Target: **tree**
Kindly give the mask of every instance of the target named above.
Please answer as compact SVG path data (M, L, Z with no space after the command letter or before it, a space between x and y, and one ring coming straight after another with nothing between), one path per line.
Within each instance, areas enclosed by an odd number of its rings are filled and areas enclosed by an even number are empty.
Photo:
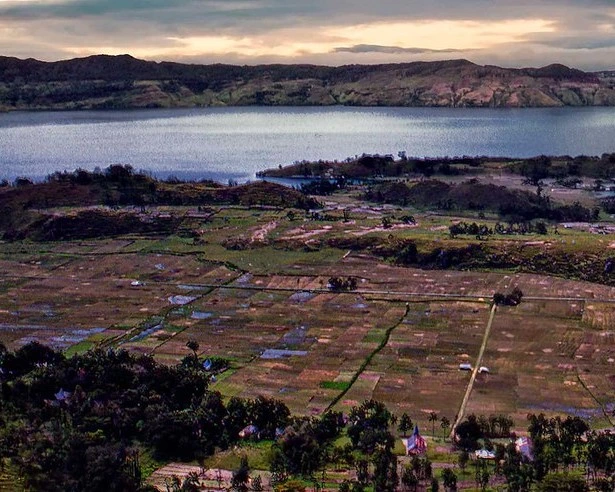
M433 423L432 424L432 437L436 438L435 437L435 424L438 419L438 414L436 413L437 412L431 411L429 415L429 422Z
M406 436L409 430L413 428L413 423L411 419L408 415L407 413L403 413L399 421L398 431L402 433L402 436Z
M457 460L460 467L462 471L464 471L469 461L469 454L466 450L462 450L459 455Z
M432 477L430 487L430 492L439 492L439 482L437 478L436 477Z
M347 433L354 447L368 454L372 454L377 448L383 448L392 449L395 440L388 430L390 424L391 414L383 403L373 400L367 400L358 407L353 407L350 412Z
M446 437L448 433L448 429L449 429L451 424L449 419L445 416L443 416L440 421L440 425L443 430L443 439L446 440Z
M284 466L286 471L293 475L311 476L321 465L324 461L324 452L326 449L314 434L314 429L309 422L304 422L295 426L287 428L277 443L281 451L284 458Z
M477 485L483 491L485 491L490 479L491 475L488 465L488 463L484 460L479 459L475 461L476 470L475 471L475 477Z
M448 492L455 492L457 489L457 477L454 471L449 468L445 468L442 472L442 478L443 484L445 488Z
M252 491L257 492L262 492L264 489L262 484L262 480L260 475L258 475L252 479L252 488L251 486Z
M246 492L249 490L248 485L250 477L249 476L250 469L247 457L245 455L241 457L240 462L239 468L233 472L231 482L231 486L232 490L239 492Z
M409 464L403 470L401 478L401 482L404 487L404 490L409 491L416 491L419 484L419 480L415 473L413 469Z
M347 480L345 480L341 482L339 488L338 487L338 492L351 492L351 482Z
M523 182L534 186L538 186L542 184L542 180L550 176L551 159L547 156L542 155L538 157L524 161L521 167L521 174L527 179Z
M398 484L397 463L397 459L390 449L385 448L376 450L373 460L374 466L373 480L375 492L384 492L396 489Z
M194 359L198 360L198 356L199 344L196 340L192 339L190 339L190 340L186 342L186 347L191 350L193 351Z

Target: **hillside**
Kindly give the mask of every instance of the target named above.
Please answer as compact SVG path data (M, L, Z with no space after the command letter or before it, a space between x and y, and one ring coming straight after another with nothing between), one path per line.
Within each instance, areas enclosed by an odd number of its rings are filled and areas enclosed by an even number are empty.
M510 69L493 66L480 66L465 60L379 65L353 65L338 67L303 65L260 65L256 66L210 65L193 65L139 60L127 55L117 56L98 55L84 58L55 62L0 57L0 110L71 109L266 105L316 105L478 107L615 106L615 79L610 72L589 73L556 64L541 68Z

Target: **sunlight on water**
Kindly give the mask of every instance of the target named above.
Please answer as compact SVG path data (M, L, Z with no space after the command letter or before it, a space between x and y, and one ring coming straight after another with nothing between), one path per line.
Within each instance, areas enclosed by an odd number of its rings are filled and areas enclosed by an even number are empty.
M56 170L91 169L117 163L128 164L164 177L172 174L184 178L236 179L242 181L252 179L257 171L302 160L341 159L364 153L396 154L403 149L410 156L429 156L480 155L524 157L542 154L561 155L595 155L615 151L615 108L500 109L394 108L251 108L210 108L204 109L12 113L0 115L0 177L12 179L18 176L28 176L39 179Z

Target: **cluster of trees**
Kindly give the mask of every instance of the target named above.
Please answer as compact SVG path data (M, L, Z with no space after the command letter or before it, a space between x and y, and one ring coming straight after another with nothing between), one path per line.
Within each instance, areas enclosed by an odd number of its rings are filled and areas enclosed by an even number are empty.
M482 183L475 179L471 179L458 184L452 184L437 180L431 179L409 185L401 182L386 182L369 187L364 196L366 200L405 206L410 205L422 208L435 208L441 210L467 210L480 212L489 211L496 213L509 223L526 224L537 219L543 219L561 221L592 221L598 219L599 208L590 209L577 202L567 205L553 203L548 195L544 195L542 184L537 185L536 193L519 190L512 190L505 187Z
M299 188L302 193L310 195L330 195L334 192L340 190L345 189L348 181L343 177L339 177L333 180L320 178L313 180L307 183L302 183Z
M335 292L339 292L356 290L357 286L357 279L354 277L349 277L345 278L339 277L334 276L329 278L327 285L328 289Z
M482 165L487 161L504 163L510 171L524 176L526 183L536 186L546 179L554 179L573 186L579 185L580 177L603 179L615 178L615 153L606 153L599 156L549 156L543 155L525 159L496 158L464 156L455 157L417 158L407 156L406 152L400 151L396 159L391 155L366 154L348 158L342 162L321 160L316 162L302 161L289 166L264 171L258 174L263 176L280 177L307 177L322 178L330 176L342 176L359 178L397 177L418 174L428 177L436 175L456 175L479 172Z
M520 304L523 297L523 292L516 286L510 293L506 294L500 292L496 292L493 297L493 303L496 305L512 306L516 306Z
M71 172L57 172L49 175L44 183L34 183L26 178L18 178L14 187L6 186L0 190L0 208L6 211L0 218L0 236L8 240L28 238L36 240L47 240L62 239L73 233L81 238L123 234L133 226L135 231L166 233L179 231L179 221L172 219L170 223L150 214L144 214L148 205L182 205L201 206L215 204L230 204L246 206L267 206L308 210L320 206L316 200L294 189L273 183L256 182L238 186L225 186L209 181L196 182L160 181L146 174L137 172L130 165L113 165L103 170L88 171L81 169ZM45 209L57 207L83 207L104 205L114 208L125 206L135 207L141 210L123 210L123 215L111 214L106 211L82 211L80 216L59 217L55 214L46 213Z
M461 450L458 459L459 467L464 471L470 461L468 452L480 446L494 453L495 458L490 465L484 460L474 460L475 474L477 487L484 491L492 476L504 477L509 492L528 492L533 489L542 492L558 492L564 490L578 492L588 492L590 482L597 491L613 491L615 486L615 434L608 430L600 432L590 431L588 424L578 417L569 416L565 418L557 417L549 418L542 414L528 414L530 446L526 452L521 452L513 441L492 443L491 437L516 437L511 431L513 423L508 416L470 416L456 428L456 441Z
M265 205L304 209L315 208L318 202L291 188L268 182L256 182L238 186L225 186L210 180L192 181L182 181L172 176L166 180L159 180L144 172L139 172L129 165L114 164L102 170L97 168L93 171L78 169L72 172L65 171L53 173L47 176L45 182L36 184L26 178L18 178L15 183L16 188L27 188L28 196L24 208L41 208L70 205L80 206L85 205L132 206L159 205L205 205L215 203L224 203L246 205ZM24 191L19 195L6 194L4 198L14 196L21 197ZM86 193L78 187L87 187Z
M270 169L258 174L262 176L279 177L306 177L323 178L329 176L341 176L365 179L383 177L397 177L418 174L425 176L431 176L435 174L448 175L454 175L466 173L468 168L477 168L484 162L486 158L465 156L456 157L416 158L408 157L406 151L399 151L396 160L393 155L365 154L348 158L342 162L321 160L316 162L302 161L289 166Z
M521 160L510 165L509 169L525 177L527 182L535 186L545 179L565 180L570 179L574 180L580 177L586 177L602 179L612 179L615 175L615 153L606 153L599 156L590 156L580 155L575 157L567 156L556 157L543 155L528 159Z
M481 415L478 416L471 414L455 428L455 433L458 446L467 451L472 451L478 449L479 445L479 440L489 438L507 438L511 436L511 430L514 424L510 417L502 414L485 416Z
M534 233L543 235L548 234L547 226L543 221L534 222L527 222L503 224L498 221L492 228L485 224L478 224L475 222L469 223L462 221L449 226L449 233L452 238L462 235L471 235L480 238L496 234L501 235L521 235Z
M47 490L140 490L144 487L141 480L139 458L140 450L147 449L158 459L177 459L186 461L202 459L218 448L225 448L238 441L240 431L249 424L257 426L261 438L274 439L277 430L286 427L291 413L282 402L264 397L248 400L233 398L225 405L219 393L208 389L209 373L189 355L178 366L170 367L156 363L150 356L134 356L125 351L94 351L69 358L34 341L13 352L0 345L0 457L11 459L24 478L28 487Z
M591 431L587 423L578 417L569 416L565 418L557 417L549 418L542 414L536 415L530 414L528 418L529 424L528 430L533 443L533 464L538 480L550 473L567 472L581 466L585 473L595 484L599 490L612 490L615 485L615 435L610 431L597 432Z

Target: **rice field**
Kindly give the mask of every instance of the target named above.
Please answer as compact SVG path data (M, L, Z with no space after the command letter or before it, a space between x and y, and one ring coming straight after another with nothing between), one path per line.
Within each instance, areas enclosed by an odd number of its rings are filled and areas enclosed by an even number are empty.
M396 414L407 413L422 426L432 429L427 419L430 411L454 420L471 374L459 370L459 364L475 362L489 315L489 302L495 291L505 292L517 286L524 292L524 301L517 307L498 307L483 361L490 371L477 377L466 412L486 415L504 413L512 416L517 430L525 429L527 412L578 415L600 425L610 425L606 415L615 408L615 303L615 290L606 286L551 277L503 272L430 271L392 266L366 254L325 247L316 250L287 249L276 246L275 240L286 237L306 241L333 234L373 233L379 220L367 216L323 225L286 220L278 211L225 210L204 226L200 238L125 237L114 239L38 244L26 243L0 244L0 341L13 349L35 339L71 354L97 347L114 347L152 355L161 362L176 363L191 353L185 343L196 339L201 357L219 356L231 360L231 368L218 376L211 386L226 397L267 395L283 400L295 414L319 414L331 407L344 411L370 397L384 401ZM333 293L326 288L331 276L358 278L357 291ZM400 229L396 234L440 234L442 218L428 218L422 230ZM258 243L247 249L231 250L221 243L238 233Z

